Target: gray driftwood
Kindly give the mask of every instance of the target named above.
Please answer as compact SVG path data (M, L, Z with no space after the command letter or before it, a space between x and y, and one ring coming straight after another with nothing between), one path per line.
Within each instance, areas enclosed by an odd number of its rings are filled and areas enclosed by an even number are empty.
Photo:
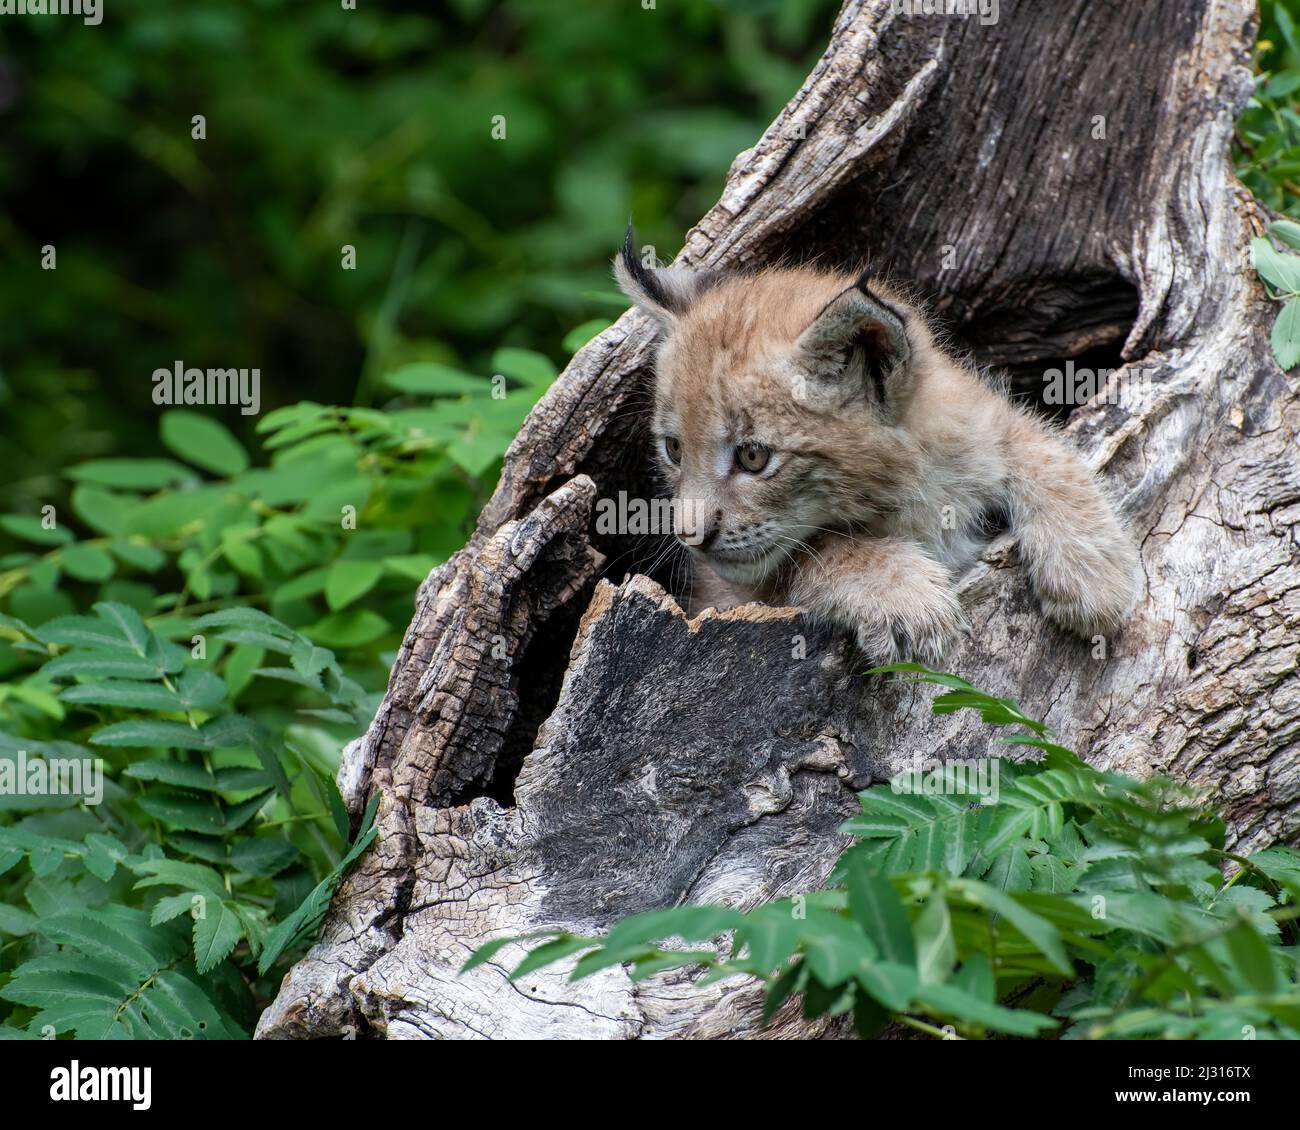
M1005 536L963 584L974 634L949 665L988 690L1013 695L1096 763L1138 775L1161 769L1213 789L1241 845L1293 838L1300 823L1300 579L1296 385L1271 360L1266 339L1274 312L1250 269L1248 242L1267 219L1234 178L1229 157L1235 118L1250 93L1251 0L1003 0L999 22L894 14L890 0L848 0L823 60L755 147L736 158L720 201L689 235L681 259L692 265L756 266L783 257L875 262L917 285L981 362L1010 368L1020 388L1039 392L1044 371L1072 359L1081 365L1123 364L1103 396L1069 416L1067 434L1105 476L1141 538L1146 582L1140 607L1123 633L1097 646L1065 637L1039 616ZM984 755L992 735L975 720L930 717L927 692L862 682L842 644L788 610L753 606L688 622L670 593L672 569L651 570L657 542L595 536L591 517L598 498L651 496L642 423L650 339L643 317L629 313L576 356L510 448L500 485L469 544L425 581L384 702L365 737L346 751L340 781L354 813L378 790L380 839L340 890L318 943L291 972L258 1027L261 1037L757 1036L755 988L735 981L703 989L682 973L633 985L620 969L573 986L552 972L509 983L499 962L458 978L457 968L479 942L544 926L597 929L630 912L697 899L748 904L818 886L844 844L835 827L854 807L853 789L922 757ZM766 1036L828 1034L786 1011Z

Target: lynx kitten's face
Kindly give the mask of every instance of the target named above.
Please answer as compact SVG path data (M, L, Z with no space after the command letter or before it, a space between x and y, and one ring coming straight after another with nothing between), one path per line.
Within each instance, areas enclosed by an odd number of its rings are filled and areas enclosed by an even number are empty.
M914 443L900 425L905 399L908 342L899 313L857 286L853 277L806 269L770 271L749 276L724 276L663 270L638 272L620 263L622 284L666 331L657 358L653 431L658 460L673 494L675 534L727 582L756 585L822 532L860 530L904 499L917 459Z

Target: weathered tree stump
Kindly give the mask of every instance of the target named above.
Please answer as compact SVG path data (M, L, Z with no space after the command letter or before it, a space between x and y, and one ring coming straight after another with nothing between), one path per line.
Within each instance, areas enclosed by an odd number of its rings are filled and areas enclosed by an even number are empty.
M1300 618L1298 406L1295 383L1277 369L1266 340L1274 311L1250 267L1248 242L1266 219L1231 171L1230 137L1250 89L1251 0L1002 0L1000 21L896 14L890 0L848 0L823 60L756 146L735 159L722 199L688 236L681 262L738 267L816 256L841 265L869 259L916 286L981 362L1011 369L1017 388L1040 398L1047 369L1117 365L1101 395L1069 416L1066 433L1106 477L1141 539L1146 590L1129 626L1096 646L1064 636L1038 613L1007 536L995 542L961 587L974 632L948 665L992 692L1013 695L1095 763L1139 776L1158 769L1213 788L1241 845L1293 838L1300 823ZM643 316L630 313L580 352L523 427L471 542L425 581L385 699L366 736L346 750L340 783L355 812L378 790L380 839L340 890L319 942L289 975L258 1028L262 1037L314 1037L356 1032L392 1038L757 1036L757 988L734 980L704 988L680 971L634 985L619 968L573 986L552 970L510 984L500 963L457 976L466 955L486 939L548 926L596 930L631 912L691 900L749 904L819 886L846 842L836 831L860 787L924 756L984 756L995 737L976 720L931 717L926 692L861 679L847 645L790 610L753 606L688 620L674 600L672 568L643 575L661 547L653 540L598 535L591 518L598 498L654 497L642 423L652 334ZM785 1010L765 1036L838 1034Z

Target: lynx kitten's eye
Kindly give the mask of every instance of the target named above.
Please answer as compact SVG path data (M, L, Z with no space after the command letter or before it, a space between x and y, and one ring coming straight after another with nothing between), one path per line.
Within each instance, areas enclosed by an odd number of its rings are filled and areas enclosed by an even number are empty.
M741 469L749 473L757 473L763 470L770 458L771 452L766 446L753 442L749 442L736 447L736 457L737 463Z
M680 439L674 436L663 436L663 445L666 456L673 464L680 464L682 453L682 447Z

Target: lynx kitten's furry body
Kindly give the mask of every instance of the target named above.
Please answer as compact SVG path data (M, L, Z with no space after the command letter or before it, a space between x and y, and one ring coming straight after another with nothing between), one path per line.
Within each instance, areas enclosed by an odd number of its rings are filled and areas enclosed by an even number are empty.
M880 662L912 657L934 663L966 626L952 583L980 552L993 512L1006 515L1044 612L1067 628L1086 636L1116 630L1135 601L1137 551L1091 472L1040 422L938 346L923 314L884 283L819 269L773 269L749 275L646 268L635 258L630 235L615 271L625 292L660 324L653 424L657 452L674 495L675 534L692 549L695 607L727 607L750 601L798 605L854 633L862 650Z

